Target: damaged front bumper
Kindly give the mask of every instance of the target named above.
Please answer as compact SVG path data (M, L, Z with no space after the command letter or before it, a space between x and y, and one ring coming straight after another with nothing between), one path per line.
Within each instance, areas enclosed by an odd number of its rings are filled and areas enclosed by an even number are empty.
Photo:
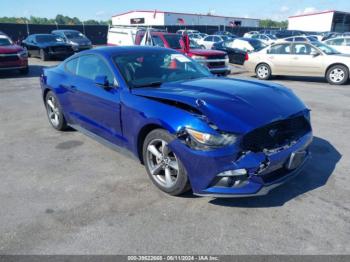
M270 191L286 182L289 179L299 174L302 170L310 156L309 147L313 138L312 132L310 132L288 147L270 152L246 152L242 156L237 146L211 151L202 151L191 149L179 140L174 140L170 146L173 150L180 158L187 171L191 184L194 195L217 197L245 197L266 195ZM234 174L237 173L237 176L229 176L225 177L225 174Z

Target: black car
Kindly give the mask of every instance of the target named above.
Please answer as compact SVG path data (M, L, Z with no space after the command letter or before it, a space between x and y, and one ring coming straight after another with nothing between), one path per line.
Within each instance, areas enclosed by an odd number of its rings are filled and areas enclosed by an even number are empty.
M280 39L283 38L291 37L296 36L301 36L306 34L302 31L296 30L281 30L276 33L275 34L276 37Z
M55 35L49 34L34 34L29 36L24 40L22 42L22 46L27 49L30 56L34 57L38 57L45 61L49 60L51 58L56 58L63 59L68 57L72 55L74 51L70 45L63 42L63 40Z
M76 52L84 50L87 50L92 48L92 43L85 35L80 32L76 30L55 30L51 32L51 33L58 36L64 40L64 42L72 46L73 50Z
M243 65L245 60L246 54L247 52L244 51L236 48L233 48L229 47L229 43L231 43L231 41L220 41L222 42L215 43L213 44L212 49L222 51L224 51L228 54L229 58L229 62L233 64Z

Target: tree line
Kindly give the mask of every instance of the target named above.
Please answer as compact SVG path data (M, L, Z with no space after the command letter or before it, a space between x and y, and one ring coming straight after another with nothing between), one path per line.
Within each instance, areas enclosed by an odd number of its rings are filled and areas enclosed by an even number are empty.
M270 19L263 19L265 20L260 20L260 24L259 25L260 27L269 28L287 28L288 26L288 21L274 21Z
M43 17L30 16L29 18L23 17L0 17L0 23L10 23L23 24L27 23L32 24L57 24L55 23L62 25L82 25L83 23L86 25L107 25L111 23L111 21L98 21L93 19L82 21L79 18L75 17L63 16L65 15L58 14L55 18L49 19L51 18L41 18Z

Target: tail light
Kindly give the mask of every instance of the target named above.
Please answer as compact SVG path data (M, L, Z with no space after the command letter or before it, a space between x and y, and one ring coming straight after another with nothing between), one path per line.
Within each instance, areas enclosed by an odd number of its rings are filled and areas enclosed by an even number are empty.
M248 51L245 55L245 61L248 61L249 59Z

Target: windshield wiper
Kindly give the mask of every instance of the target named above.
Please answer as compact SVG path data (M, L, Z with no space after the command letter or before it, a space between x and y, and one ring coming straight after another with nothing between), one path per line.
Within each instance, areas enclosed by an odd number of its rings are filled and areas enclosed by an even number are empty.
M134 85L134 88L151 87L158 87L162 85L164 83L160 81L156 81L154 82L144 84Z

